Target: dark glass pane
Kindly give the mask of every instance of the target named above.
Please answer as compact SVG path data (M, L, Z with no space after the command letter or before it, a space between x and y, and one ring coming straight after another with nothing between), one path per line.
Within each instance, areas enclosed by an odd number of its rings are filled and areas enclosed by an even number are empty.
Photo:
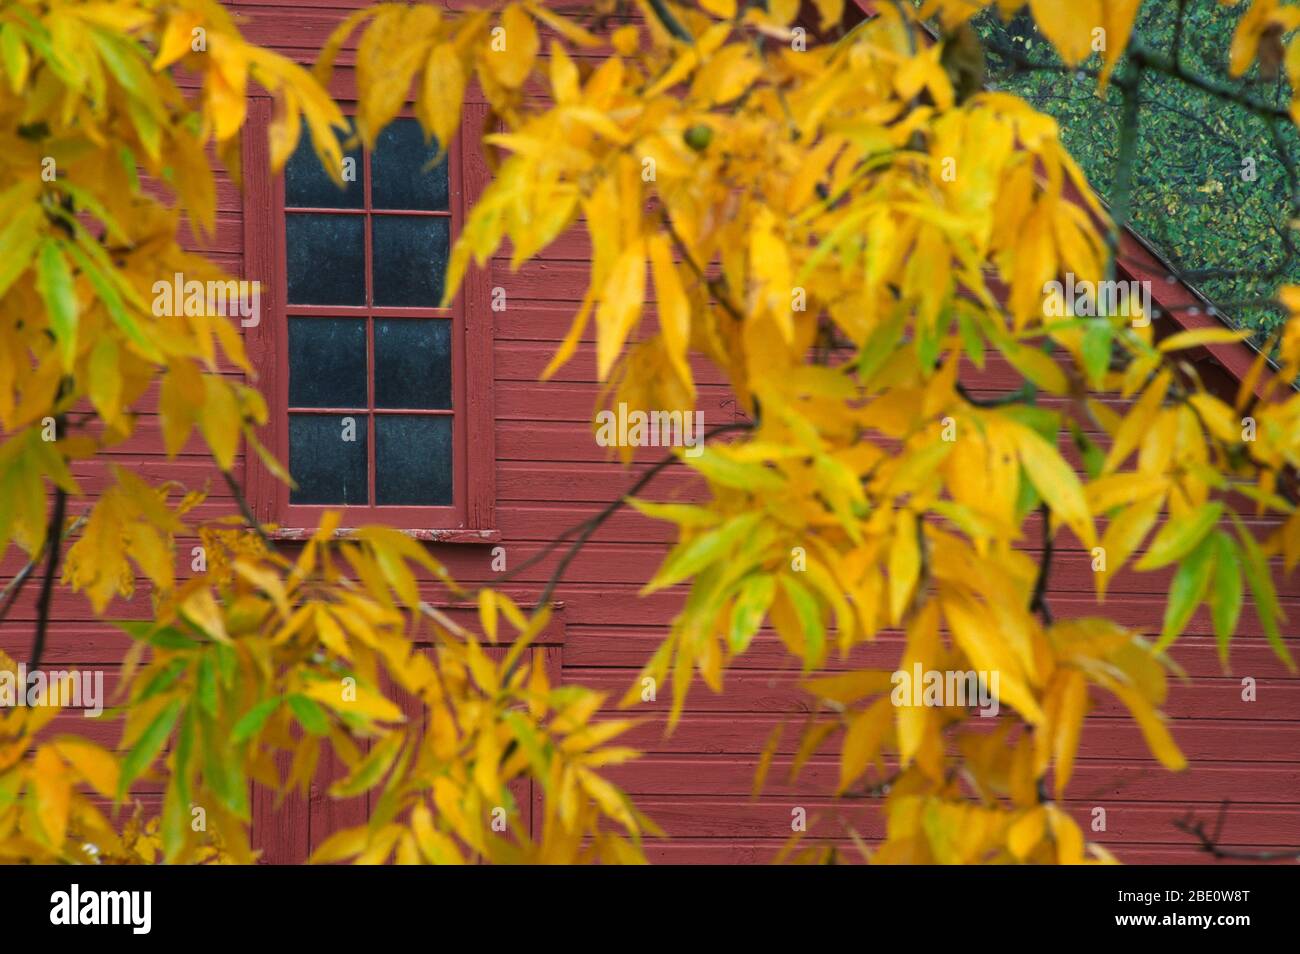
M290 207L335 208L359 208L363 207L362 162L359 148L345 154L345 159L352 159L351 163L345 163L341 173L349 178L342 190L326 173L313 147L309 129L304 121L298 146L285 164L285 206Z
M289 405L293 407L312 407L365 408L367 404L366 332L364 319L310 318L289 318Z
M365 303L364 244L364 216L349 214L291 214L286 214L286 245L288 300L290 304L361 305Z
M374 257L373 262L374 304L384 306L409 306L438 307L442 298L449 247L449 219L440 217L379 215L372 218Z
M431 409L446 409L451 407L451 322L444 319L377 319L375 323L375 407Z
M364 505L368 502L367 483L367 417L362 414L344 416L311 414L291 414L289 418L289 469L298 486L291 494L290 501L294 504L345 504Z
M448 416L423 416L376 415L376 504L437 505L449 506L452 502L452 418Z
M389 209L448 210L448 165L445 158L434 165L429 165L438 153L437 142L426 144L423 131L414 119L399 119L385 128L378 138L371 160L372 202L374 208Z

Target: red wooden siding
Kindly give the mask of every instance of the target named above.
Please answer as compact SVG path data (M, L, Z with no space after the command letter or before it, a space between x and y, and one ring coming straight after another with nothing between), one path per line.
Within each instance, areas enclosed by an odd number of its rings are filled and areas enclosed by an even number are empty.
M1090 835L1131 863L1207 862L1171 823L1191 809L1211 814L1226 797L1234 802L1222 840L1234 847L1300 846L1300 682L1275 660L1251 611L1245 613L1232 653L1232 676L1220 671L1207 611L1199 611L1173 654L1189 673L1187 683L1173 682L1167 707L1175 736L1192 763L1186 774L1170 774L1149 757L1133 721L1110 699L1100 700L1085 728L1069 808L1087 828L1094 808L1106 808L1107 830ZM564 334L585 286L587 242L573 232L515 273L503 254L463 292L466 325L491 331L466 341L466 366L492 371L467 442L487 475L470 500L471 526L495 530L512 569L565 529L624 492L658 451L646 451L626 470L594 443L590 425L597 389L592 338L549 383L536 380ZM765 862L789 837L792 807L807 808L810 833L847 844L845 822L871 840L881 837L883 820L874 803L834 803L828 796L836 777L833 741L792 784L783 772L799 733L789 730L763 796L749 797L758 752L775 723L788 720L795 731L809 702L797 691L798 669L771 633L763 633L727 675L724 695L695 686L676 734L662 734L668 693L632 712L650 718L633 736L646 757L609 773L673 838L649 846L652 860L687 863ZM573 563L555 598L564 604L558 627L539 650L562 678L621 695L666 632L682 592L636 597L672 539L667 527L624 511L603 526ZM231 5L251 37L308 64L333 27L356 3L337 0L297 3L248 1ZM211 486L201 513L214 516L235 510L222 481L196 440L173 462L164 457L156 416L145 413L135 436L107 455L152 480L175 479L190 487ZM128 640L93 618L85 599L57 587L46 666L93 665L106 669L109 692ZM320 797L274 809L262 798L256 806L255 838L271 861L298 861L324 830L364 818L364 804L334 806ZM246 197L223 178L218 189L219 223L208 251L217 262L248 279L270 279L270 258L245 256L246 210L266 207L272 183L250 166ZM1135 628L1158 631L1171 573L1120 574L1102 611ZM1067 532L1059 540L1049 599L1058 618L1097 612L1088 554ZM437 543L432 551L466 585L493 583L491 543ZM721 374L698 363L701 406L710 425L738 419ZM35 591L29 586L0 633L0 649L24 655L33 630ZM982 372L970 367L963 378L978 394L1008 392L1020 383L1006 363L992 357ZM503 588L524 605L534 604L553 564L529 569ZM896 659L900 637L888 635L837 666ZM650 485L651 497L689 496L693 484L671 468ZM118 727L63 714L59 725L115 743ZM1274 572L1290 620L1300 620L1300 581ZM134 602L116 601L111 612L127 619L147 613L147 583L141 580ZM92 460L74 468L90 493L106 481L105 464ZM334 93L347 94L355 45L342 51ZM487 307L488 290L499 284L507 291L508 310L496 314ZM1258 682L1258 702L1241 701L1242 676ZM0 566L0 579L10 579L21 564L13 554ZM1286 631L1293 653L1300 654L1294 621ZM182 571L188 569L190 540L181 542ZM1040 539L1032 517L1026 539ZM254 490L262 479L252 467Z

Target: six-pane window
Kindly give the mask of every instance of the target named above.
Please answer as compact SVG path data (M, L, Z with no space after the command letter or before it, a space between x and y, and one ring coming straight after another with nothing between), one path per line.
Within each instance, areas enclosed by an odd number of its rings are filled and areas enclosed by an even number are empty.
M416 121L399 118L379 135L374 152L355 150L346 155L355 174L342 190L320 168L307 131L285 169L285 247L287 298L289 469L297 485L290 495L290 504L372 506L451 506L453 502L453 342L451 310L439 308L451 238L450 192L446 162L435 162L438 146L427 144Z

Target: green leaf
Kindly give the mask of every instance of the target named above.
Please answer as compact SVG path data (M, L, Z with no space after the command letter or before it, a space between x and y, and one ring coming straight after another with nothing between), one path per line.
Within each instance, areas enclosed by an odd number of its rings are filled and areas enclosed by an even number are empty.
M77 342L78 308L72 272L62 252L60 243L53 239L46 239L41 246L38 258L37 287L49 313L50 328L59 346L65 370L70 370L75 362Z
M1001 408L999 412L1002 417L1017 421L1035 432L1054 448L1056 446L1058 433L1061 425L1061 413L1037 405L1025 403L1014 403Z
M190 763L194 754L194 746L196 711L194 707L187 707L179 728L173 755L172 780L177 786L184 803L189 804L191 800L190 789L191 768Z
M1106 455L1083 431L1077 423L1071 419L1068 423L1075 446L1082 458L1086 472L1089 478L1095 480L1100 476L1104 467Z
M0 46L6 71L9 75L12 91L17 94L25 82L30 64L30 56L20 36L18 26L7 23L0 27Z
M238 674L239 661L235 651L230 645L218 644L214 648L216 653L221 684L227 687L233 686Z
M218 711L218 689L215 668L211 654L204 654L199 662L196 675L198 699L200 705L205 712L212 716L216 716Z
M701 534L674 548L656 574L641 591L643 595L674 585L697 573L711 563L729 554L736 543L752 531L763 515L756 513L748 513L734 517L719 527Z
M761 464L738 462L714 449L706 446L696 458L685 457L686 464L703 475L711 482L737 489L759 491L779 490L785 483L777 472Z
M775 596L775 581L771 575L762 574L748 577L741 586L732 609L728 640L733 653L740 654L746 651L759 628Z
M328 734L329 730L329 721L324 711L315 701L301 694L293 694L288 697L287 702L296 719L309 734L321 736Z
M162 749L174 726L182 708L182 700L174 699L154 720L145 730L134 747L122 761L118 792L119 800L125 795L133 781L149 767Z
M338 798L352 797L373 788L382 778L396 758L404 741L404 733L394 732L384 737L373 746L369 754L358 763L348 777L333 784L329 790L330 794Z
M1038 507L1042 501L1038 493L1023 466L1021 466L1019 473L1019 483L1015 511L1017 523L1022 523L1028 514Z
M181 792L177 781L174 777L168 786L164 799L161 827L164 855L169 862L175 860L184 846L187 819L189 818L188 801Z
M87 212L96 220L104 225L105 231L104 237L112 244L126 244L131 241L128 233L107 208L91 191L80 186L68 179L59 179L59 188L73 199L77 210ZM94 241L80 221L73 219L77 222L78 240L88 239ZM95 242L96 247L102 250L103 246Z
M238 817L245 820L249 818L248 790L242 766L242 757L239 747L228 744L229 740L213 720L201 711L197 711L200 730L199 747L203 760L204 779L208 787L218 798L221 804Z
M973 364L981 371L984 367L984 342L978 325L969 316L965 310L959 310L957 314L958 328L964 351Z
M1049 355L1040 350L1011 343L1000 348L1005 358L1023 377L1037 388L1052 394L1063 395L1068 393L1069 385L1063 370Z
M114 322L146 358L159 362L163 360L162 355L155 344L142 329L132 313L132 308L145 311L146 307L136 291L121 274L99 244L77 223L77 245L69 247L73 258L83 270L99 298L104 301L105 306Z
M1238 531L1243 559L1242 568L1255 601L1256 612L1264 628L1267 639L1277 655L1291 671L1296 671L1296 665L1279 632L1278 620L1282 612L1268 567L1267 559L1250 532L1233 514L1233 521Z
M244 742L259 731L271 715L280 705L283 699L276 697L261 701L248 710L236 723L231 732L231 741L236 744Z
M177 658L157 670L148 681L133 702L138 704L156 696L172 687L188 666L188 661L183 658Z
M886 320L877 325L859 352L858 369L859 379L864 387L871 387L873 377L897 351L902 330L907 314L900 308L896 308Z
M1243 604L1243 583L1241 573L1241 563L1237 548L1231 537L1225 531L1216 531L1214 538L1216 545L1214 582L1210 597L1212 617L1220 661L1225 670L1228 669L1230 641L1236 630Z
M153 621L145 620L140 621L128 620L109 620L109 624L125 632L133 639L146 642L155 647L165 649L191 649L199 646L196 641L181 631L169 626L157 628Z
M248 792L243 780L243 769L240 765L240 754L237 746L227 745L228 740L218 729L216 724L204 711L197 710L199 718L199 750L203 757L203 777L208 786L224 806L241 818L248 818Z
M721 519L715 511L692 504L670 503L657 503L627 496L626 503L642 514L652 519L669 521L683 527L713 526Z
M1083 336L1081 349L1084 365L1089 381L1096 385L1102 381L1109 367L1112 351L1113 329L1107 319L1096 319L1089 322Z
M1181 559L1195 548L1220 518L1224 508L1222 502L1214 501L1202 505L1193 515L1179 519L1170 519L1152 541L1145 554L1134 566L1141 571L1155 570Z
M1206 537L1180 565L1172 581L1161 636L1155 647L1156 652L1162 652L1181 634L1204 594L1214 565L1211 558L1216 549L1215 537Z
M825 656L826 636L819 605L814 597L802 583L788 575L781 575L780 580L783 588L798 616L805 639L806 653L803 667L805 672L820 666Z
M0 227L0 295L4 294L17 279L27 270L40 243L41 210L35 205L29 205L13 216L12 220Z
M528 757L536 778L541 780L545 790L550 793L550 782L549 759L540 739L531 724L518 711L506 710L503 717L515 738Z
M936 365L940 347L942 343L941 332L939 328L925 325L918 321L915 336L915 344L919 362L923 368L932 368Z

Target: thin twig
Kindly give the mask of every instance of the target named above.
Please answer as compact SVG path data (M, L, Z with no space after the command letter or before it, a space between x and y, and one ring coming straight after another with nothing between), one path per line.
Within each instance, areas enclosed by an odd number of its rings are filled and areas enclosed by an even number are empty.
M1123 231L1130 223L1132 207L1133 169L1138 147L1140 115L1139 91L1145 60L1139 56L1134 61L1134 73L1123 82L1116 83L1123 91L1119 136L1111 201L1111 226L1107 242L1110 252L1106 278L1115 279L1116 262L1121 248Z
M1172 44L1171 55L1171 61L1175 69L1182 70L1182 46L1185 22L1185 9L1187 0L1178 0L1175 24L1175 31Z
M4 601L4 605L0 609L0 622L4 621L33 571L45 554L45 548L47 541L42 541L42 545L17 574L0 591L0 601ZM63 540L67 539L76 533L85 523L89 515L88 509L63 533Z
M638 493L661 471L678 459L677 455L671 454L657 462L631 486L623 496L612 501L586 521L578 535L557 565L538 600L539 606L548 602L563 577L565 570L593 533L610 517L625 505L628 499ZM720 426L705 433L704 440L731 432L752 429L754 424L747 422L736 422Z
M1031 612L1039 612L1045 625L1052 625L1053 618L1047 600L1047 593L1051 566L1054 556L1054 540L1051 528L1051 510L1044 502L1040 507L1042 522L1042 555L1038 574L1029 606Z
M982 408L991 408L1023 403L1032 403L1036 394L1036 388L1031 382L1027 382L1015 391L995 398L984 398L976 397L962 382L957 382L955 389L960 396L968 403L975 407Z
M694 38L686 28L682 25L668 8L664 0L648 0L650 6L657 18L666 30L675 38L689 44L694 44Z
M743 321L745 316L730 299L723 281L709 277L702 266L696 263L689 250L676 231L666 209L661 209L661 218L670 238L687 265L697 278L734 320Z
M68 494L61 488L56 488L46 537L47 561L37 605L37 623L28 670L38 669L44 651L52 597L54 577L58 567L63 539L63 526Z
M1226 799L1221 804L1213 834L1208 834L1205 829L1205 822L1196 818L1190 810L1183 818L1174 820L1173 825L1177 829L1196 838L1201 849L1219 859L1228 859L1258 861L1291 860L1300 861L1300 850L1295 849L1263 850L1233 849L1221 847L1220 838L1230 801Z
M592 534L630 499L638 493L659 473L679 458L671 453L655 463L620 497L612 501L590 518L568 529L561 534L559 541L576 532L578 535L557 565L537 601L539 607L547 605L561 581L568 566ZM752 430L754 426L752 422L736 422L726 425L722 425L705 433L703 440L734 431ZM508 683L523 659L522 653L507 671L502 682ZM529 562L536 562L536 558L551 552L556 547L549 547Z
M229 489L240 510L245 521L256 534L271 553L279 552L275 542L265 530L255 515L243 494L242 489L230 471L223 470L222 474Z

